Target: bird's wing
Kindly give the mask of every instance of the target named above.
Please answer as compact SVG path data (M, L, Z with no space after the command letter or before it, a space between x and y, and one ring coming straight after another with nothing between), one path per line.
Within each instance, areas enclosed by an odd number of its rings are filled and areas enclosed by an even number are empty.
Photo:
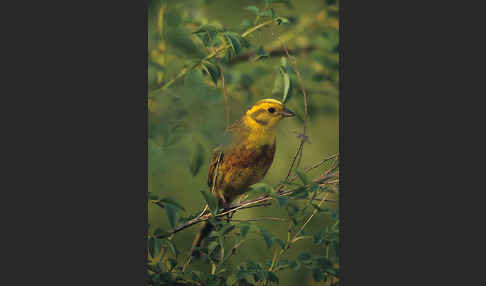
M223 160L223 153L222 146L217 146L213 151L211 159L209 165L208 182L208 186L212 189L213 182L215 178L214 177L216 173L215 172L217 168L218 162L221 167L221 163Z

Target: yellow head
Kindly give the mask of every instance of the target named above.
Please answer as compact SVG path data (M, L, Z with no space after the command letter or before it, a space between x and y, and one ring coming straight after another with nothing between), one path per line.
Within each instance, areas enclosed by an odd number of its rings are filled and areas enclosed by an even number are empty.
M286 117L290 117L295 116L295 113L286 108L284 104L277 100L273 99L264 99L257 102L249 109L247 111L244 117L244 123L252 129L256 130L255 129L263 131L268 130L273 130L276 126L278 122L282 119Z

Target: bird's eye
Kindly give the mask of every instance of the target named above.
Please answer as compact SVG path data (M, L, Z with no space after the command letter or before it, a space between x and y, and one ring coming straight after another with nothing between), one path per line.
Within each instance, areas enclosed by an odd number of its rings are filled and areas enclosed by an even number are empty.
M275 112L275 108L271 107L268 109L268 112L273 113Z

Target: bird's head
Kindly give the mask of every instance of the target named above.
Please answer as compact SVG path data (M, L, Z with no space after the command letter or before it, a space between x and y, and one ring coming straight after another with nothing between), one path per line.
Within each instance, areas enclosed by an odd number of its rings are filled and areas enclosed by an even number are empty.
M285 105L279 101L274 99L264 99L255 103L252 107L248 109L245 115L245 124L246 124L257 129L273 129L282 118L290 117L295 116L295 113L285 107Z

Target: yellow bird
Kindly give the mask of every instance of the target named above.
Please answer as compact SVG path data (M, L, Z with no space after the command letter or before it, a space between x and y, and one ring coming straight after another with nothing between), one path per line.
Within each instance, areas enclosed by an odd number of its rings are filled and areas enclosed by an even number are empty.
M276 145L276 127L280 120L286 117L291 117L296 114L286 108L284 104L277 100L273 99L264 99L259 101L246 111L245 115L239 120L234 123L228 130L232 138L230 144L214 149L209 167L208 182L209 188L218 199L221 208L228 207L233 200L238 196L246 192L250 186L262 180L270 167L273 161ZM198 234L195 238L192 247L192 254L199 257L199 253L194 251L195 247L200 247L203 240L212 230L212 224L205 222L203 226Z

